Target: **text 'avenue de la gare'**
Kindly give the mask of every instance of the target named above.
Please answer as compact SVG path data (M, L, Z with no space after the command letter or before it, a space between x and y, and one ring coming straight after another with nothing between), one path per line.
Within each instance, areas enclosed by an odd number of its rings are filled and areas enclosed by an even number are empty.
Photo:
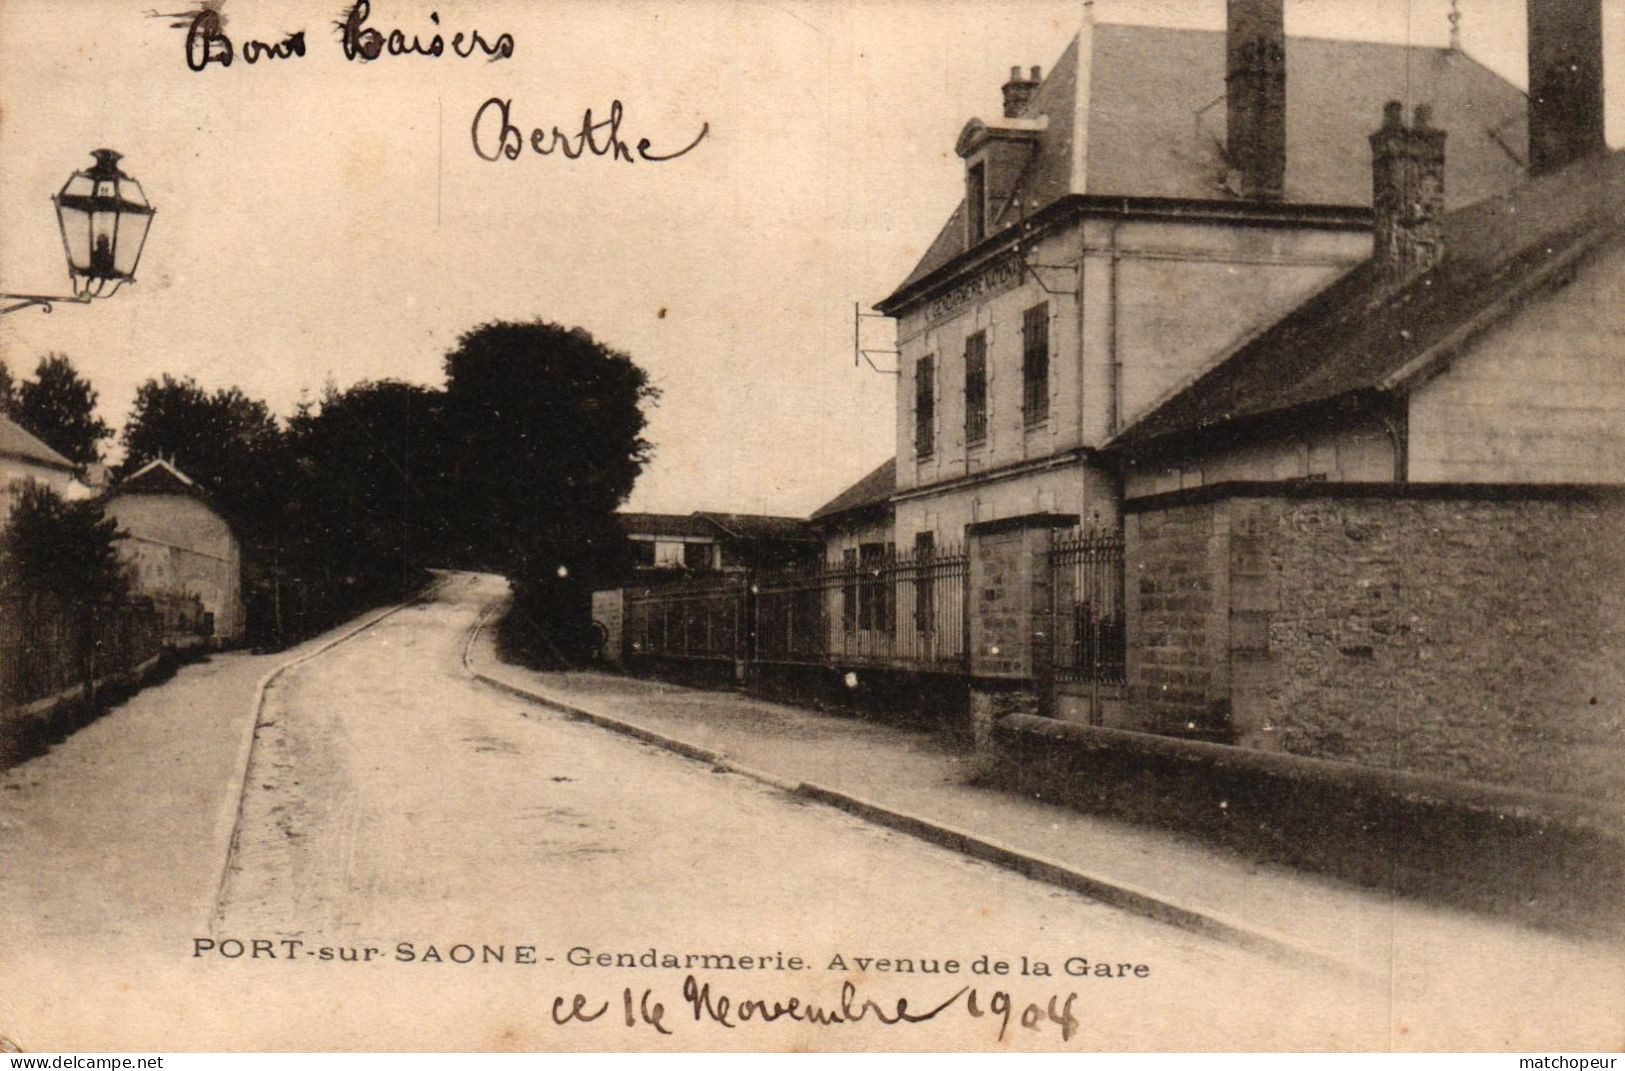
M472 965L535 965L558 962L576 968L795 972L821 969L841 973L1051 977L1061 975L1078 978L1143 979L1151 976L1150 964L1073 955L1043 958L1026 955L999 957L986 953L960 957L926 956L886 956L835 951L826 962L780 951L758 953L674 952L651 947L640 950L603 951L580 945L549 954L541 945L526 943L440 942L401 941L390 947L375 945L330 945L298 938L229 938L193 937L191 957L233 960Z
M471 145L476 155L489 162L518 159L527 149L536 156L557 156L567 161L594 156L624 163L663 163L688 155L710 134L708 121L680 149L657 148L649 137L622 137L625 103L613 99L606 116L595 119L592 107L584 110L580 124L540 125L523 130L511 120L512 98L490 97L476 108L471 126ZM514 35L504 32L489 38L477 28L453 31L449 40L438 30L442 23L438 11L428 15L433 29L422 34L395 28L386 30L367 24L372 14L370 0L356 0L336 25L344 60L363 63L389 58L413 59L478 58L491 62L512 58L515 48ZM307 53L305 31L299 30L274 41L230 37L218 9L204 8L191 19L186 36L185 57L189 70L200 73L214 66L227 69L240 60L244 64L302 59Z

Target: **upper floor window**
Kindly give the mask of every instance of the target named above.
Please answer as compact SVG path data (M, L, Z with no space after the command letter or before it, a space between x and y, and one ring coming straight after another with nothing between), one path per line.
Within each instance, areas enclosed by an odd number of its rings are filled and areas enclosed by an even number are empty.
M930 355L920 358L916 365L915 432L916 455L918 459L925 459L931 456L934 450L935 391L934 383L935 357Z
M1049 412L1049 339L1048 308L1046 303L1026 310L1023 320L1023 412L1025 422L1029 425L1046 420Z
M967 168L966 179L967 234L967 245L976 245L986 236L986 191L985 164L977 163Z
M987 428L987 393L986 332L977 332L967 337L965 351L965 439L968 446L978 445L985 441Z

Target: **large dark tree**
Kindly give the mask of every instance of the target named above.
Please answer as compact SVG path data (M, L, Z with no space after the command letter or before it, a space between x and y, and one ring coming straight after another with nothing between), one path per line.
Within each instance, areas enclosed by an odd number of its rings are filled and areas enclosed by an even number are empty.
M97 393L76 371L67 356L53 353L41 358L32 379L16 385L12 416L35 435L76 464L87 465L100 460L102 440L111 437L112 431L95 413Z
M592 584L618 570L625 543L614 517L651 453L644 437L645 405L657 398L645 372L626 355L595 340L588 332L537 320L529 323L494 322L467 332L446 359L445 427L451 446L445 496L450 514L466 521L452 555L463 564L483 564L507 574L515 593L515 621L535 642L536 654L572 658L587 642Z
M298 469L293 528L301 542L301 567L330 586L351 592L356 600L401 596L421 578L424 566L435 563L448 524L437 488L446 450L439 391L395 381L364 382L342 392L330 387L317 406L304 406L290 422L291 447Z

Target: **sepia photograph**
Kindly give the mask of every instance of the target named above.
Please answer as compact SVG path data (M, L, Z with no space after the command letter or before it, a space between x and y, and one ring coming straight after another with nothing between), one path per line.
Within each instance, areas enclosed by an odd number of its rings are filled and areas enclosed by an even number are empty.
M1625 0L0 0L0 1054L80 1053L1417 1052L1608 1053L1625 1047L1625 150Z

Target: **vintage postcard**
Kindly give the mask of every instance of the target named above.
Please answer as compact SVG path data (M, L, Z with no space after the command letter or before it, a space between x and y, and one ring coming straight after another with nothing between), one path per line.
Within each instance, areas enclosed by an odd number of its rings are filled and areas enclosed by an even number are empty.
M1625 1039L1625 155L1625 6L1615 0L0 0L0 1050L154 1051L1379 1051L1606 1052Z

